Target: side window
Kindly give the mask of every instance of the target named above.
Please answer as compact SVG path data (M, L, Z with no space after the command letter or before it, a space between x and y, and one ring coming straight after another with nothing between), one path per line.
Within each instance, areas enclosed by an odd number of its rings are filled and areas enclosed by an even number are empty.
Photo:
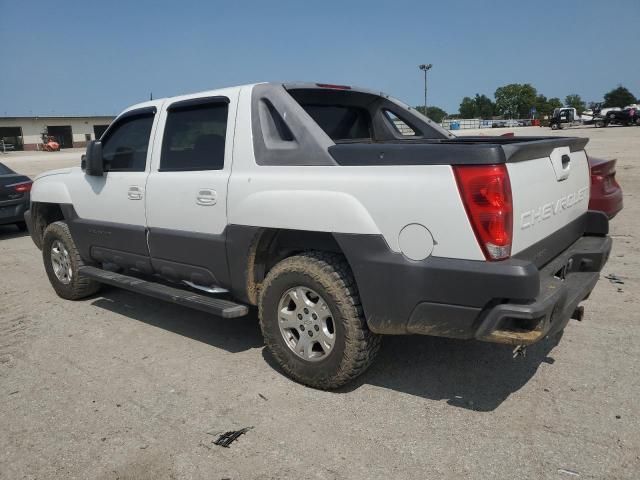
M409 124L389 110L383 110L384 114L387 119L390 123L395 131L401 135L407 137L414 137L419 135Z
M107 132L107 136L102 141L103 158L107 166L109 171L122 171L141 172L145 170L148 146L153 122L153 114L144 114L142 115L129 117L124 119Z
M160 166L159 171L220 170L224 168L225 141L227 128L228 104L223 102L192 104L188 103L184 106L169 107L163 140Z

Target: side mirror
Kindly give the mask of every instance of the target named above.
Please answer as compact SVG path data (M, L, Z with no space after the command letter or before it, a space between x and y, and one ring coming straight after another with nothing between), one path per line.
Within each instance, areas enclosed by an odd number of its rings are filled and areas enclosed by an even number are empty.
M104 163L102 155L102 144L98 139L90 142L87 146L86 154L83 156L82 163L86 174L92 176L102 176L104 173Z

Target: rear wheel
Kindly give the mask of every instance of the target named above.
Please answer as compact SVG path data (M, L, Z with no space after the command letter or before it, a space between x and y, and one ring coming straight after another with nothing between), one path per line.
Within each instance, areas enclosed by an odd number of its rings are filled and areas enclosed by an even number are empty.
M71 300L77 300L92 295L100 289L100 284L80 275L79 268L84 264L72 238L66 223L60 221L50 224L44 231L42 253L46 272L50 282L56 292L60 297Z
M268 274L261 290L259 305L260 323L267 347L286 374L297 381L315 388L331 389L343 386L364 372L371 364L380 347L380 337L369 330L365 320L354 280L348 265L340 255L317 252L311 252L287 258L276 265Z

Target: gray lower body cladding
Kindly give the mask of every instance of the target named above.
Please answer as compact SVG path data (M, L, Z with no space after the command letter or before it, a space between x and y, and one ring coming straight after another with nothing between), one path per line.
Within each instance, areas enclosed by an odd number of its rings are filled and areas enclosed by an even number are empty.
M505 261L491 262L432 257L422 261L412 261L391 250L381 235L332 234L353 270L369 327L374 332L382 334L419 334L520 344L532 343L564 326L580 302L587 297L597 282L599 272L608 258L611 246L606 215L591 212L538 244ZM189 279L201 284L212 282L230 290L233 297L241 302L252 303L247 292L250 248L259 227L231 225L220 235L215 236L83 220L78 218L72 206L62 205L62 210L83 258L87 261L114 263L148 273L158 273L174 280ZM313 232L299 232L293 237L302 250L319 248L313 241ZM31 219L28 211L25 217L32 233Z
M172 281L187 280L200 285L218 285L228 289L230 284L226 250L226 231L219 235L186 232L175 230L99 221L80 218L71 204L62 204L61 209L82 258L88 263L112 263L124 268L134 269L145 274L159 274Z
M611 239L605 235L608 224L599 215L590 213L581 221L584 229L580 232L575 232L575 224L566 227L578 237L564 236L563 240L571 242L543 266L538 267L531 258L513 258L498 262L487 262L431 257L423 261L412 261L397 253L392 252L380 236L334 234L347 258L355 276L368 324L371 330L380 334L421 334L466 339L477 338L482 340L514 344L532 343L564 327L579 303L587 297L596 284L600 271L607 260L611 249ZM555 236L556 244L563 235Z

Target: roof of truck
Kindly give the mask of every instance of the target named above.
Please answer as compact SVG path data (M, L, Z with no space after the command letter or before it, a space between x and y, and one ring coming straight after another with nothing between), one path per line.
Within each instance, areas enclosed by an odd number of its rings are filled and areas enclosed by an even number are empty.
M258 84L256 83L252 84L248 84L236 86L224 87L216 89L207 90L185 94L168 97L164 97L143 102L132 105L126 108L122 113L132 110L149 107L154 107L159 108L165 101L170 100L172 101L177 100L183 100L196 97L219 95L224 92L230 92L239 90L245 87L252 87Z
M158 108L166 101L185 100L190 98L199 97L207 95L213 96L218 95L248 87L252 87L263 84L274 85L282 85L286 90L297 89L313 89L346 90L388 97L388 95L382 92L355 86L315 82L307 82L296 81L292 82L260 82L235 86L231 86L168 97L164 97L135 104L128 107L122 113L132 110L148 107L154 107Z

